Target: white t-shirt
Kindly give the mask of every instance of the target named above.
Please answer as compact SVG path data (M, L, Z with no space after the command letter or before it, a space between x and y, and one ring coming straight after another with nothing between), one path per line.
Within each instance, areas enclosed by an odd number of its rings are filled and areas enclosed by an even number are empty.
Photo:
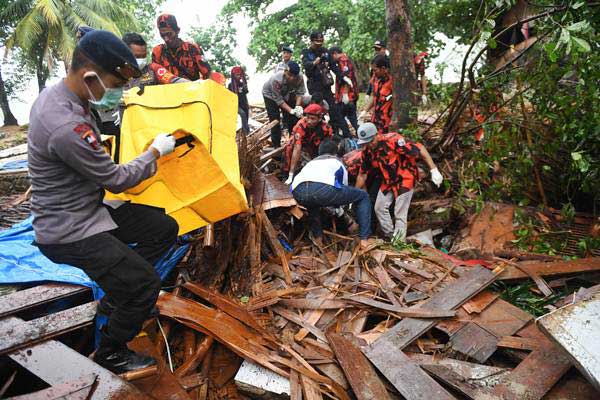
M292 192L300 183L307 182L323 183L338 188L348 184L348 174L343 162L336 157L331 155L323 155L312 160L301 170L299 174L295 176L291 186Z

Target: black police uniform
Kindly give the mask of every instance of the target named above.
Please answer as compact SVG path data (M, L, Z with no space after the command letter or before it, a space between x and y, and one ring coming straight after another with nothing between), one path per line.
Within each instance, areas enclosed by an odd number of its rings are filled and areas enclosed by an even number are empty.
M160 279L153 266L175 242L178 230L177 222L161 209L142 205L126 203L115 208L102 203L105 189L118 193L135 186L156 173L156 159L150 150L128 163L121 165L115 164L101 146L99 129L91 114L89 102L81 99L63 81L39 94L31 110L28 146L29 169L32 182L32 208L35 239L40 251L53 262L69 264L81 269L107 293L101 304L110 316L102 332L101 341L95 359L100 364L116 373L153 365L154 359L130 351L126 345L139 331L155 305L160 288ZM93 31L86 34L78 44L78 49L97 65L110 73L127 78L140 76L135 59L125 44L110 32ZM127 245L136 243L135 250Z
M329 114L330 116L330 123L333 129L334 133L339 134L339 131L342 129L341 124L346 122L341 120L340 114L338 109L335 105L336 103L331 88L333 81L330 72L331 70L329 64L331 60L327 49L323 47L316 49L309 47L301 52L302 63L307 79L307 86L308 90L311 95L318 92L322 94L324 99L330 106ZM315 66L314 62L319 57L321 62Z

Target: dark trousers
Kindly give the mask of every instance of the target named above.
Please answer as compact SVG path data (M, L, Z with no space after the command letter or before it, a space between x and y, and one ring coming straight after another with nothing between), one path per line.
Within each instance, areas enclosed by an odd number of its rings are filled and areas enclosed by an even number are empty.
M352 137L350 130L346 121L346 117L350 123L355 130L355 132L358 128L357 112L356 103L352 102L347 104L341 103L336 103L341 124L341 128L342 132L344 138L348 138Z
M297 202L307 208L308 212L309 227L312 234L316 239L322 236L321 211L321 207L330 206L338 207L354 203L356 207L355 212L359 227L359 234L361 239L367 239L370 233L371 223L371 203L368 193L363 190L348 186L343 186L339 188L322 183L312 182L302 182L293 190L293 195Z
M250 131L248 120L249 120L249 110L241 107L238 108L238 113L240 117L242 125L242 131L247 135Z
M326 87L322 85L312 83L309 81L307 86L310 94L314 96L314 93L318 92L322 93L324 99L330 107L329 110L329 115L330 119L329 123L332 128L334 135L339 135L341 129L343 132L342 119L339 109L336 105L335 99L331 90L331 87Z
M95 281L106 294L115 307L108 320L105 333L112 345L117 346L124 345L135 337L148 317L156 302L161 285L160 279L153 266L171 247L177 238L178 228L177 222L171 217L166 215L162 209L141 205L126 203L115 209L106 206L118 228L112 231L100 233L73 243L50 245L37 244L42 253L53 262L72 265L82 269L91 279ZM137 246L133 249L127 245L133 243Z
M281 145L281 138L282 126L286 127L290 133L298 121L299 119L288 113L283 112L283 116L280 108L274 100L264 97L264 101L269 121L279 120L281 123L271 129L271 140L274 147L278 149ZM294 101L290 100L285 102L292 108L295 108L295 96Z

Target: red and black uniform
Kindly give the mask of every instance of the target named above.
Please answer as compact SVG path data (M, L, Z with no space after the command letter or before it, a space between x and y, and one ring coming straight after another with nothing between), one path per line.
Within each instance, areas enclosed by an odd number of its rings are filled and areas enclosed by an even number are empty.
M346 167L349 177L355 178L359 175L361 167L363 160L363 149L356 149L346 154L341 158Z
M381 78L373 77L373 93L374 109L371 121L377 127L379 134L387 133L392 120L392 100L391 96L393 92L393 88L391 76L388 74L384 77Z
M188 42L182 41L180 46L176 49L169 49L166 44L162 44L155 46L152 52L152 62L159 64L165 68L171 73L177 76L193 81L201 79L209 79L211 76L211 69L209 65L203 58L203 51L197 44Z
M417 160L420 156L420 151L422 145L405 139L400 133L393 132L386 134L376 136L374 144L363 151L363 159L360 171L361 174L366 174L373 170L379 171L382 178L382 183L380 189L382 193L386 194L391 191L396 197L413 189L418 178Z
M337 103L343 102L343 93L348 93L349 101L354 103L358 101L359 93L357 80L353 63L347 55L343 54L339 58L336 64L332 68L336 75L335 94L335 99ZM352 82L352 88L342 79L347 76Z
M285 171L289 170L293 153L293 150L296 144L300 144L303 152L305 152L309 155L311 159L317 157L319 145L326 139L331 139L333 136L332 128L324 121L323 121L313 128L309 127L305 118L301 118L293 129L293 138L292 136L286 145L284 156L284 169Z

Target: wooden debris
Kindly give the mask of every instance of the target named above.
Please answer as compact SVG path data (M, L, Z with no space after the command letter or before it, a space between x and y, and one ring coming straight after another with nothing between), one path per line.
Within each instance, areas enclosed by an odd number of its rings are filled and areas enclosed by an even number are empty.
M509 267L499 276L498 280L511 280L528 278L530 273L543 277L555 276L571 274L576 274L586 272L600 271L600 257L594 257L590 258L584 258L570 261L550 262L546 263L542 262L523 262L519 263L519 267ZM525 269L528 273L522 271Z
M357 348L348 340L338 334L327 334L328 340L358 400L385 400L390 398L384 385L379 378L371 365L358 348Z

